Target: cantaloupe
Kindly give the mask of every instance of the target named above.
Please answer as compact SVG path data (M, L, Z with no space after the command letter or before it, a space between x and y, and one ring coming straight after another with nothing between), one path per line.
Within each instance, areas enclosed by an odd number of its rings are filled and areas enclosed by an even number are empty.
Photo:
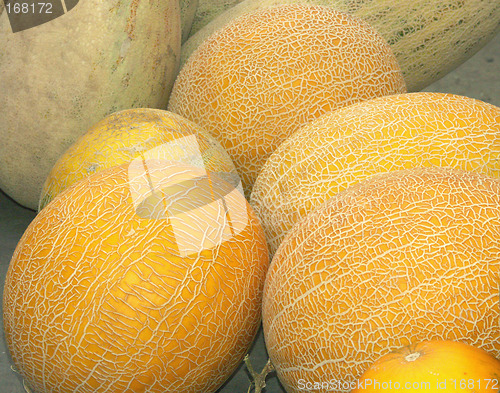
M360 393L379 392L402 389L415 391L442 392L457 392L498 393L500 386L500 360L485 350L461 342L449 340L431 340L411 344L394 350L375 360L357 381L350 393Z
M396 60L387 44L371 27L356 18L326 7L294 4L275 7L240 17L204 42L180 72L174 85L168 108L200 125L217 138L231 157L239 173L247 196L264 162L279 144L301 126L327 112L363 100L406 91L403 78Z
M419 91L445 75L472 56L498 33L500 22L500 4L497 0L477 1L450 0L445 2L430 0L402 0L398 1L386 0L246 0L227 2L233 6L221 8L218 4L205 13L203 21L195 22L191 36L183 46L181 52L181 64L184 64L191 54L205 39L234 19L246 13L267 8L274 5L295 3L323 5L357 16L372 25L389 43L401 67L409 91Z
M292 229L275 254L266 277L263 301L263 332L269 356L280 380L288 393L311 391L317 392L350 391L351 387L340 389L327 385L314 389L306 389L307 383L354 382L377 358L391 350L419 341L440 339L460 341L483 349L498 357L500 353L500 338L498 277L500 273L500 179L478 173L446 168L431 167L409 169L376 175L341 192L307 216Z
M36 210L43 183L53 165L64 151L91 126L112 112L135 107L165 108L173 83L178 71L181 35L179 2L175 0L154 0L150 1L130 0L86 0L80 2L63 16L33 28L13 33L5 11L0 18L0 138L0 188L21 205Z
M178 115L164 110L148 108L137 108L116 112L106 117L94 125L64 152L51 170L43 186L38 209L39 211L64 189L83 178L101 170L128 162L139 157L162 158L166 160L179 161L202 168L208 172L215 172L237 187L241 187L236 169L228 155L217 141L208 133L192 122Z
M279 146L265 164L255 183L250 199L250 203L261 220L265 230L271 253L275 252L279 244L292 226L309 212L341 190L376 173L420 166L450 166L500 177L500 108L484 102L463 96L438 93L409 93L378 98L360 103L326 114L304 126Z
M18 244L8 269L3 298L3 317L6 341L16 368L24 379L28 388L37 393L159 392L215 392L241 362L260 325L263 283L268 266L268 256L264 235L256 217L241 193L215 175L206 175L201 169L183 164L137 159L129 163L103 170L78 182L61 193L35 217Z

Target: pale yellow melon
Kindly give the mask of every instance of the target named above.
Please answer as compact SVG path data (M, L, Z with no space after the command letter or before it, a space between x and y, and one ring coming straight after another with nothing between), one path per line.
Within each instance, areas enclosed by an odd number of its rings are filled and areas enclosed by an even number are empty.
M500 4L497 0L475 1L454 0L445 2L430 0L247 0L230 2L239 3L231 7L213 7L212 12L207 12L203 24L198 22L201 28L193 28L191 37L183 46L181 52L181 66L191 54L204 40L238 16L280 4L298 3L324 5L356 16L371 24L389 43L401 67L409 91L419 91L445 75L472 56L497 34L500 24Z
M44 180L59 157L73 142L91 126L110 113L129 108L142 107L165 108L178 69L181 35L180 28L180 12L178 0L153 0L149 1L127 0L83 0L61 17L30 29L13 33L5 11L0 18L0 139L0 188L23 206L36 209Z
M16 368L32 391L39 393L87 393L176 392L180 393L215 392L238 366L253 340L260 324L262 292L268 264L268 256L264 235L257 218L241 193L215 175L205 173L199 168L177 163L168 163L138 158L130 163L106 169L76 183L61 193L35 217L18 244L9 266L3 297L3 317L6 341Z
M181 70L174 85L168 108L200 125L218 139L232 159L239 173L247 196L264 162L278 145L301 126L329 111L367 99L406 91L403 78L396 60L386 42L368 25L359 19L326 7L294 4L270 8L238 18L203 43Z
M500 177L500 108L468 97L438 93L409 93L373 99L328 113L303 127L279 146L265 164L256 181L250 198L250 202L263 224L269 244L270 252L274 253L285 235L295 223L326 200L347 187L376 173L420 166L450 166Z
M456 340L484 349L496 357L500 356L500 341L498 276L500 272L500 179L482 174L454 169L434 167L403 170L376 175L341 192L310 214L293 228L275 254L266 277L263 302L263 328L267 350L281 382L288 393L350 391L354 382L377 358L398 347L425 340ZM314 390L309 383L326 383ZM338 382L346 384L340 390Z
M223 176L235 186L239 187L239 177L231 159L218 142L209 134L194 123L178 115L164 110L147 108L137 108L116 112L106 117L94 125L64 152L51 170L43 186L38 209L39 211L63 190L81 179L101 170L128 162L138 157L161 158L172 161L179 161L199 167L208 172L216 172L219 176Z

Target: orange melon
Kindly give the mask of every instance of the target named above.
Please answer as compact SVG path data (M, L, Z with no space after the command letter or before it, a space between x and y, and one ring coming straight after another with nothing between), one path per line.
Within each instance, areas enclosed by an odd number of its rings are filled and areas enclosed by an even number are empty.
M456 95L437 93L409 93L378 98L360 103L326 114L304 126L279 146L264 165L254 185L250 199L250 203L261 220L269 243L270 252L274 253L286 234L295 223L326 200L347 187L377 173L421 166L448 166L484 173L496 177L500 176L500 108L478 100Z
M3 301L3 317L6 341L14 363L29 389L37 393L110 392L215 392L240 363L254 338L261 321L261 298L268 257L264 236L257 219L241 193L215 175L207 175L199 168L178 163L138 159L130 163L106 169L76 183L61 193L38 214L23 235L13 255L6 278Z
M77 139L61 156L51 170L43 186L38 209L40 210L62 191L74 183L95 172L131 161L136 158L155 155L160 158L183 162L203 168L209 172L225 173L226 178L232 175L232 181L237 187L239 182L238 174L229 156L214 138L194 123L176 114L163 110L147 108L138 108L115 112L96 123L84 134Z
M198 49L180 71L173 88L168 108L200 125L217 138L233 160L247 196L264 162L279 144L301 126L329 111L363 100L406 91L403 77L396 60L385 40L369 25L355 18L327 7L295 4L280 6L241 16L207 39Z
M342 191L309 214L292 228L276 252L266 277L263 301L263 332L269 356L280 380L288 393L307 391L308 382L325 383L314 392L332 391L329 382L342 381L347 387L333 391L349 391L352 383L378 358L389 351L411 343L428 340L457 340L483 349L495 356L500 356L500 342L498 277L500 273L500 179L478 173L449 168L429 167L388 172L373 176Z
M205 11L197 13L190 38L183 44L181 51L181 66L185 62L197 47L212 34L243 14L253 12L277 5L298 3L328 6L353 15L372 25L387 41L397 59L405 78L408 91L419 91L444 76L476 53L497 34L500 18L500 3L496 0L471 1L449 0L445 3L433 0L266 0L206 0L202 0L199 7Z
M403 389L415 391L425 391L430 393L445 392L458 392L497 393L500 389L500 360L496 358L486 351L461 342L448 340L433 340L420 342L396 349L378 358L360 377L351 393L374 392Z

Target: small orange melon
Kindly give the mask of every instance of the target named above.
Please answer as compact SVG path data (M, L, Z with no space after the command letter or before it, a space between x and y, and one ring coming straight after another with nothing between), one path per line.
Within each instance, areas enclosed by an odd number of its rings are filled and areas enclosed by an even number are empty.
M500 389L500 360L484 350L461 342L449 340L431 340L409 345L392 351L376 360L360 377L351 393L385 392L391 390L408 390L432 393L445 392L455 392L498 393Z
M219 143L209 134L194 123L174 113L163 110L147 108L139 108L120 111L107 116L94 125L71 145L58 160L51 170L43 186L38 207L39 211L45 206L58 194L69 186L95 172L131 161L136 158L153 154L159 157L167 158L204 168L210 172L223 172L238 177L235 167L230 158Z
M292 228L276 252L266 277L263 302L263 332L269 356L280 380L288 393L304 392L308 382L317 382L321 387L315 393L331 392L330 380L354 383L373 361L390 350L415 342L430 340L457 340L487 350L495 356L500 355L500 342L498 277L500 273L500 179L483 174L448 168L428 167L389 172L374 176L344 190L309 214Z
M237 367L254 339L261 320L261 301L264 279L268 266L268 255L263 231L242 193L215 175L185 164L137 159L130 163L100 171L76 183L61 193L36 216L20 240L8 269L3 298L3 317L6 341L16 368L24 379L28 388L38 393L59 393L215 392Z
M253 183L264 162L279 144L301 126L329 111L363 100L406 91L405 83L397 61L386 41L368 24L354 17L328 7L295 4L277 6L241 16L205 40L184 65L177 77L170 99L168 108L203 127L220 141L232 159L241 177L245 192L248 196Z

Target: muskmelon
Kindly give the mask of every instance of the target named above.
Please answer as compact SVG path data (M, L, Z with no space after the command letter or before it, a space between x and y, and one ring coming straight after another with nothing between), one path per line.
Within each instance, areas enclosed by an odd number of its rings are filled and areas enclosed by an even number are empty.
M479 173L439 167L409 169L378 174L339 193L294 226L275 254L266 277L263 301L263 331L269 356L280 380L288 393L350 391L353 382L380 356L399 347L425 340L456 340L484 349L496 357L500 356L500 341L498 277L500 273L500 179ZM307 388L309 383L317 383L318 389Z
M452 0L444 2L431 0L406 0L402 1L382 0L246 0L242 2L234 1L230 3L240 3L230 7L213 6L211 12L206 12L203 21L195 22L190 39L183 45L181 53L181 66L191 54L205 39L234 19L244 14L279 4L299 3L324 5L357 16L372 25L389 43L401 67L409 91L419 91L445 75L472 56L497 34L500 24L500 4L497 0L475 1Z
M94 125L65 151L55 164L44 183L38 208L40 210L62 191L76 182L94 173L107 168L129 162L139 157L160 158L171 161L179 161L203 168L206 172L215 172L233 184L235 188L240 187L238 174L230 158L219 143L208 133L192 122L169 111L149 108L136 108L116 112L104 118Z
M265 238L257 218L241 193L216 175L185 164L138 158L131 162L106 169L81 180L62 192L35 217L17 245L7 273L3 297L3 318L6 341L16 369L20 373L29 389L37 393L122 393L126 392L173 393L215 392L240 363L253 340L260 324L262 292L268 260Z
M204 42L181 70L175 82L168 108L203 127L219 141L231 157L239 173L247 196L264 162L278 145L301 126L327 112L360 101L385 95L406 92L405 84L397 62L388 45L369 25L359 19L328 7L292 4L274 7L241 16Z
M304 126L279 146L264 165L256 181L249 201L263 223L271 254L275 252L279 244L292 226L309 212L343 189L376 173L420 166L450 166L500 177L500 108L472 98L449 94L428 92L394 95L361 102L326 114Z
M0 140L0 188L23 206L36 209L42 186L52 166L73 141L91 126L110 113L127 108L142 107L165 108L178 70L181 34L179 1L175 0L123 0L86 0L80 2L67 13L47 23L16 33L12 32L6 12L1 13L0 22Z

